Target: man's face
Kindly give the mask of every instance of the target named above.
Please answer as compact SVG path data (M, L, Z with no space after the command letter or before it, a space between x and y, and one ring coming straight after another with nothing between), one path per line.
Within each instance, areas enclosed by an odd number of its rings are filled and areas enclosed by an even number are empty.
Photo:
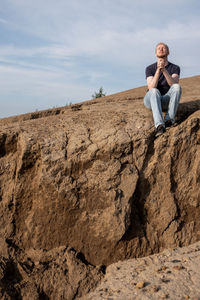
M169 53L168 54L168 50L166 46L162 44L160 44L156 47L156 51L155 52L157 57L160 58L165 58L167 57Z

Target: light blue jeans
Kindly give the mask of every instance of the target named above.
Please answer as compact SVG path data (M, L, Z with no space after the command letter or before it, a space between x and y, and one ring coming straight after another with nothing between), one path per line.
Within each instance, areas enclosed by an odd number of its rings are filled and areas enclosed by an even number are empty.
M165 121L171 120L172 123L174 123L175 117L179 103L181 95L181 86L178 84L173 84L165 95L161 95L159 90L156 88L149 90L146 94L144 98L144 104L147 108L152 110L154 122L156 129L161 123L164 127ZM163 120L163 111L166 111L165 120Z

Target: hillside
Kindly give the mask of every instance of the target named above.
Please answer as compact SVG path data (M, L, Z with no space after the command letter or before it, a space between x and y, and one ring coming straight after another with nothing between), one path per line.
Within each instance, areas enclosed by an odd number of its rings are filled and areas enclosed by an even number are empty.
M0 291L2 299L78 299L94 289L103 277L107 266L120 260L142 257L160 252L167 248L189 245L200 240L200 126L200 76L181 79L183 93L176 120L176 125L168 130L162 136L155 140L153 123L151 113L143 106L143 98L146 87L137 88L105 97L65 107L6 118L0 120L0 238L1 242L0 253Z

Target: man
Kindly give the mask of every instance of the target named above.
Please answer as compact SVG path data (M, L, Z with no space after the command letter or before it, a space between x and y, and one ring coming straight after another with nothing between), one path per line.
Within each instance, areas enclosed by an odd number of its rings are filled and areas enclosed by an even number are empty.
M148 90L144 98L144 105L148 108L152 110L153 115L154 123L156 130L155 136L157 137L165 132L165 128L173 125L175 118L176 113L180 99L181 95L181 87L179 84L180 67L168 61L169 49L167 45L163 43L159 43L156 47L155 52L157 59L157 63L150 65L146 68L146 75ZM163 117L163 110L167 111L164 120Z

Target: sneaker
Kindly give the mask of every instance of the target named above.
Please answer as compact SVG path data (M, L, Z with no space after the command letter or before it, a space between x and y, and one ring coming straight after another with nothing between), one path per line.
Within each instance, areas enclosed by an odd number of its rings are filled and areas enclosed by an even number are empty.
M167 120L166 122L165 120L165 128L170 127L173 125L172 121L171 120Z
M161 135L166 131L164 126L162 125L163 124L159 125L156 129L155 137L157 137Z

